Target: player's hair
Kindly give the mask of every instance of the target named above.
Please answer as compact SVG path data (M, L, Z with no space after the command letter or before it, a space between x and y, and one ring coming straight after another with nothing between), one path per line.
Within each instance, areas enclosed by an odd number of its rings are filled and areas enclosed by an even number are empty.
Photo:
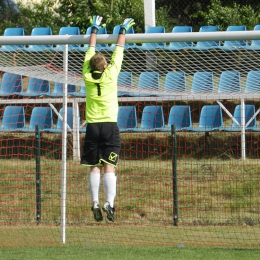
M106 64L105 56L104 55L100 53L96 53L90 60L90 66L92 71L98 71L103 72L105 68L104 67L105 63Z

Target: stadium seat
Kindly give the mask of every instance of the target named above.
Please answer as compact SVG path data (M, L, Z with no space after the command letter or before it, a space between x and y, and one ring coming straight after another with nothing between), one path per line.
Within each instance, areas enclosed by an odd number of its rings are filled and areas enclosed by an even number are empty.
M233 118L238 122L236 123L233 119L232 121L232 125L224 128L224 131L231 132L240 132L241 130L241 121L242 113L241 105L237 105L235 108ZM256 130L256 120L255 116L254 119L253 117L255 114L255 105L251 105L245 104L245 123L246 125L251 118L253 118L253 120L252 120L248 126L246 126L245 130Z
M149 42L151 43L142 43L142 45L140 46L136 45L138 46L135 47L141 50L152 50L161 49L165 49L166 43L164 42L153 43ZM153 34L165 33L165 27L163 26L148 26L145 31L145 35L146 34L154 33Z
M45 128L43 131L45 132L54 133L62 133L63 123L63 109L62 107L59 111L59 115L57 121L56 127ZM70 131L73 129L73 107L67 107L67 131L71 132Z
M120 132L127 132L132 130L138 126L137 115L135 106L119 106L117 123L119 128Z
M19 92L15 93L16 95L26 97L36 97L51 93L50 92L50 85L49 81L35 78L29 78L27 88L25 92Z
M246 40L236 40L232 41L224 41L224 42L223 46L218 47L223 50L237 50L241 48L244 48L248 46L248 41ZM246 31L247 29L245 25L233 25L228 27L226 31L232 32L235 31Z
M131 130L134 132L152 132L157 131L164 127L165 126L164 122L164 118L163 107L160 105L153 105L149 106L145 106L142 113L141 122L140 127L134 128Z
M164 91L171 92L176 93L180 92L184 92L187 90L186 87L186 77L185 72L181 71L171 71L167 73L164 82L164 88L163 86ZM170 94L172 93L168 93Z
M6 71L3 75L1 84L0 89L0 97L9 97L19 93L22 92L23 88L22 81L22 76L20 75L15 74L7 72Z
M5 107L2 119L2 124L1 122L0 130L1 132L8 131L21 131L25 126L25 111L23 106L11 106L11 105Z
M245 48L249 50L260 50L260 40L252 40L250 45L247 45ZM256 31L260 30L260 24L256 25L255 24L254 30Z
M54 83L54 88L52 92L50 93L40 93L44 96L51 97L62 97L63 95L63 83L57 82ZM76 86L71 84L68 84L67 89L67 91L68 95L73 94L75 94L76 90Z
M80 35L80 31L79 27L61 27L59 31L59 35ZM69 44L68 46L68 50L71 51L75 50L79 50L80 45L78 44ZM54 51L62 52L64 49L64 45L59 44L51 49Z
M125 43L124 48L125 49L132 49L136 48L136 44L134 43ZM119 34L120 26L121 25L116 25L113 29L113 35L117 35ZM126 34L134 34L134 30L133 26L129 28L126 32ZM115 43L111 44L108 48L108 50L113 51L115 48L116 44Z
M14 36L12 37L19 36L23 36L25 35L24 28L6 28L4 32L3 36ZM19 50L19 49L22 50L26 47L23 45L3 45L0 47L0 51L7 52L13 52Z
M255 70L257 71L249 71L246 78L245 88L244 92L247 93L260 93L260 70Z
M165 47L165 50L180 50L190 48L194 45L193 44L192 42L170 42L168 46L167 44ZM192 32L192 26L174 26L172 30L172 33L187 33Z
M213 72L202 71L198 71L196 72L195 72L192 80L191 91L191 93L212 93L214 89Z
M37 125L39 130L39 131L43 131L46 127L48 129L53 127L53 116L51 107L34 107L31 114L29 126L22 129L23 132L34 132L36 127Z
M200 113L199 124L198 126L194 126L183 128L183 129L194 132L206 132L219 131L223 130L223 123L222 110L220 106L218 105L207 105L203 106Z
M118 96L130 96L131 94L131 88L133 85L133 74L134 73L130 72L121 71L119 74L118 79L118 83L117 83L119 88L122 87L130 88L129 89L129 91L124 91L118 90Z
M83 86L81 86L79 91L71 92L70 93L71 96L80 97L86 97L86 89L85 85Z
M96 44L95 49L96 51L109 50L110 50L108 44ZM101 27L98 32L97 34L100 35L107 34L107 28L105 27ZM79 47L79 51L86 52L88 48L89 44L87 43L88 44L84 44L83 47ZM91 27L88 27L86 31L86 35L90 35L91 33Z
M164 132L169 131L171 131L171 126L174 125L175 129L175 131L180 131L184 129L185 128L192 126L192 123L190 106L186 105L176 105L171 107L170 112L168 118L168 123L166 126L156 130Z
M196 45L192 48L195 50L207 50L213 48L218 48L220 45L220 41L198 41ZM219 30L219 27L217 26L211 25L213 26L201 26L199 30L199 32L215 32Z
M159 73L157 72L141 72L140 76L139 74L138 84L138 88L141 92L143 90L141 89L152 90L158 90L159 88Z
M31 36L47 36L52 35L52 29L49 27L34 27L31 32ZM31 52L42 52L48 50L52 50L53 46L54 45L30 45L24 50Z
M239 71L234 70L232 71L223 71L220 76L218 87L218 93L234 93L241 92L240 73Z

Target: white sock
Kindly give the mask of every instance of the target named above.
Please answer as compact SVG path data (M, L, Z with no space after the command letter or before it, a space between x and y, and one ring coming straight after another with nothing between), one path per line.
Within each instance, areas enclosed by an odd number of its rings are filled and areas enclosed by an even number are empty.
M90 193L92 200L92 202L95 202L99 203L99 195L100 179L100 173L92 172L90 172L89 177L89 187Z
M114 205L114 201L116 194L116 187L117 177L116 177L114 172L110 172L112 173L105 173L104 176L104 186L106 198L106 201L109 202L110 205L113 209Z

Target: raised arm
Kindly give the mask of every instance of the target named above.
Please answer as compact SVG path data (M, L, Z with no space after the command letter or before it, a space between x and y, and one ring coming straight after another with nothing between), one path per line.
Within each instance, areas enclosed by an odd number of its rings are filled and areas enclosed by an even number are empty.
M103 17L96 15L94 16L93 16L92 20L91 31L89 43L89 46L91 46L95 47L96 44L96 40L97 34L101 26L100 25L103 18Z
M125 19L123 23L120 27L120 29L118 37L117 42L116 44L120 46L124 46L125 42L125 34L128 29L132 27L135 23L134 24L134 19L132 18L129 18Z

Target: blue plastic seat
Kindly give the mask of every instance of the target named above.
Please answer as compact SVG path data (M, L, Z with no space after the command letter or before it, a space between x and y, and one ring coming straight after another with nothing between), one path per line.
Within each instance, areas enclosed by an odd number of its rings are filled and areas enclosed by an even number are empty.
M41 95L51 97L62 97L63 95L63 83L57 82L54 83L54 88L52 92L50 93L41 93ZM68 95L73 94L75 94L76 90L76 86L71 84L68 84L67 87L67 93Z
M44 131L45 128L48 129L53 127L53 115L51 107L34 107L31 114L29 126L22 129L23 132L34 132L36 127L37 125L39 130L40 131Z
M194 73L194 74L191 87L191 93L212 93L214 89L213 72L202 71L198 71Z
M110 50L108 44L96 44L95 49L96 51L109 50ZM101 27L98 32L97 34L100 35L107 34L107 28L105 27ZM84 44L83 47L79 47L79 51L86 52L88 48L89 44L87 43L88 44ZM88 27L86 31L86 35L90 35L91 33L91 27Z
M244 48L248 46L248 41L246 40L235 40L231 41L224 41L224 42L223 46L218 47L223 50L237 50L241 48ZM233 31L246 31L247 29L245 25L233 25L228 27L226 31L232 32Z
M6 71L3 75L1 84L0 89L0 97L6 97L14 95L18 93L22 92L23 88L22 83L22 76L20 75L7 72Z
M140 76L139 74L138 85L138 89L141 91L143 89L158 90L159 88L159 73L157 72L141 72Z
M245 48L249 50L260 50L260 40L252 40L250 45L246 46ZM255 25L254 30L256 31L260 30L260 24L256 24L258 25Z
M223 130L223 121L222 110L220 106L218 105L207 105L203 106L200 113L199 124L198 126L193 126L185 128L184 129L195 132L206 132L219 131Z
M4 110L4 111L2 119L2 123L0 127L0 131L2 132L7 131L20 131L24 128L25 124L25 111L23 106L6 106Z
M166 43L164 42L153 43L149 42L151 43L142 43L142 45L141 46L137 46L135 47L141 50L152 50L161 49L165 49ZM148 26L145 31L145 34L155 33L157 34L161 33L165 33L165 27L163 26Z
M59 35L80 35L80 31L79 27L61 27L59 31ZM68 50L71 51L75 50L79 50L80 45L78 44L69 44L68 46ZM51 49L54 51L62 52L64 49L64 45L61 45L59 44Z
M124 91L118 90L118 96L127 96L131 95L131 88L133 85L133 74L134 73L130 72L121 71L119 74L117 83L119 88L121 87L125 87L129 88L129 91Z
M63 109L62 107L59 111L59 115L61 115L58 117L56 127L46 128L45 127L44 132L55 133L60 134L58 133L62 133L63 125ZM71 107L67 107L67 131L71 132L70 131L70 128L72 131L73 127L73 108Z
M255 70L257 71L249 71L246 78L245 90L243 91L246 93L260 93L260 70Z
M186 76L185 72L181 71L171 71L167 73L164 82L164 91L172 92L176 93L177 92L184 92L187 90L186 87Z
M52 29L49 27L34 27L31 32L31 36L45 36L52 35ZM31 52L42 52L48 50L52 50L53 46L54 45L30 45L24 50Z
M152 132L157 131L164 127L165 126L164 122L164 118L163 107L160 105L152 105L150 106L145 106L142 113L141 122L140 127L135 128L134 127L132 131L137 132Z
M50 92L50 85L49 81L35 78L29 78L28 83L27 90L24 92L18 92L14 94L25 97L36 97L51 93Z
M218 87L218 93L234 93L241 92L240 73L239 71L234 70L232 71L223 71L220 76Z
M241 105L237 105L235 108L233 117L235 118L238 123L238 124L232 120L232 125L224 128L224 131L231 132L240 132L241 130L241 118L242 116ZM247 124L249 120L253 117L255 113L255 105L245 104L245 124ZM245 129L246 130L256 130L256 118L254 117L254 118L250 123Z
M220 41L198 41L196 45L192 48L195 50L207 50L213 48L218 48L220 45ZM217 26L212 25L210 26L201 26L199 30L199 32L215 32L219 30L219 27Z
M136 44L134 43L125 43L124 48L125 49L132 49L136 48ZM120 30L120 25L116 25L113 29L113 35L118 35ZM126 34L134 34L134 30L133 26L129 28L126 32ZM114 43L110 45L107 49L111 51L113 51L115 48L116 44Z
M120 132L127 132L132 130L138 126L137 115L135 106L119 106L117 122Z
M165 46L165 50L180 50L190 48L194 45L193 44L192 42L170 42L168 46ZM187 33L192 32L192 26L174 26L172 30L172 33Z
M175 129L175 131L180 131L189 127L192 126L191 112L190 107L189 105L176 105L171 107L168 118L168 123L166 126L159 129L157 130L160 131L164 131L162 132L171 131L171 126L174 125Z
M79 91L71 92L70 91L69 95L77 97L86 97L86 87L85 86L81 86Z
M3 36L23 36L25 35L24 28L6 28ZM11 52L19 50L19 49L22 50L26 47L23 45L2 45L0 49L0 51L7 52Z

